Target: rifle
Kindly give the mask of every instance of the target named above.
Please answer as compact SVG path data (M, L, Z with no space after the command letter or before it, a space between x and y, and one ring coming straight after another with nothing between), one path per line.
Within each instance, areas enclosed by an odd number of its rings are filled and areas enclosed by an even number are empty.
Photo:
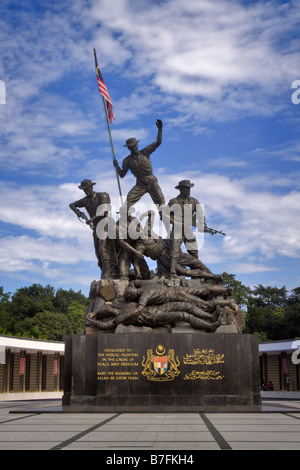
M204 225L204 232L211 234L212 236L218 233L224 236L226 236L224 235L226 234L221 231L216 230L207 226L205 222Z
M77 216L79 221L82 223L84 223L79 219L81 219L85 220L86 224L90 226L90 228L93 228L93 224L90 218L89 220L88 218L84 212L81 212L81 214Z
M196 215L193 215L192 220L192 226L198 229L199 232L203 232L201 231L208 233L213 236L214 235L218 233L224 236L226 234L221 231L216 230L207 226L206 222L204 220L204 223L196 220ZM204 227L204 231L203 229Z

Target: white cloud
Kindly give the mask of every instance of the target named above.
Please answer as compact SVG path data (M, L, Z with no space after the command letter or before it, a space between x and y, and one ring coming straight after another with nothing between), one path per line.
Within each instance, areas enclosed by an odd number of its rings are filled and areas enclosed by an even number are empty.
M257 157L266 157L270 159L270 160L279 159L286 161L291 161L300 162L300 143L297 141L293 142L284 142L280 144L275 147L265 149L263 148L258 148L252 151L251 154Z
M143 2L115 1L113 9L109 0L93 0L89 22L94 25L98 20L117 35L120 45L134 51L134 60L130 62L129 72L144 77L153 75L153 81L164 93L197 98L200 97L211 104L222 102L222 110L210 110L209 116L219 119L220 115L239 112L262 113L270 112L269 105L276 106L272 96L288 80L296 75L299 53L290 42L279 43L281 36L285 39L296 26L299 19L299 11L293 3L261 2L245 5L235 1L207 1L196 2L168 1L158 4ZM194 110L198 116L201 111L196 105ZM201 102L204 117L207 109ZM257 99L253 100L253 90Z
M234 180L226 176L210 173L212 174L202 174L194 174L193 179L195 186L192 191L193 195L199 199L204 205L208 226L224 230L227 236L221 239L221 247L218 241L217 249L221 252L215 258L236 260L255 255L266 259L272 259L279 255L291 257L300 257L300 243L298 234L300 230L300 193L291 189L283 195L272 192L269 175L260 176L260 190L256 186L251 188L247 179ZM179 180L176 176L172 174L172 180ZM269 183L264 185L264 180ZM205 243L204 254L207 246ZM217 223L217 227L213 226Z
M93 99L96 94L91 97L89 78L94 72L93 46L97 48L100 63L120 80L134 86L121 96L116 87L114 105L118 112L117 126L113 130L115 140L128 137L128 122L140 120L141 116L164 110L169 126L186 126L195 134L211 132L200 123L235 118L245 115L273 115L288 104L279 99L283 86L289 85L298 73L299 53L290 35L296 28L300 13L293 3L261 2L245 5L236 1L204 0L200 2L175 0L157 3L119 0L94 0L89 3L77 1L69 6L52 6L39 13L32 8L20 10L18 18L18 27L11 30L9 24L10 13L2 7L9 21L2 19L0 36L3 61L3 76L7 89L7 104L1 108L0 122L3 146L0 153L0 161L5 168L11 168L11 155L15 156L13 168L31 172L41 172L46 166L49 173L54 166L56 176L65 176L72 166L72 161L84 162L91 156L84 146L88 141L107 142L106 128L98 123L101 104L100 97L95 111ZM60 89L62 81L66 83L74 82L75 89L66 96L54 91L56 84ZM78 92L88 105L88 112L79 106ZM150 131L135 124L132 129L139 129L140 139ZM298 153L291 150L290 158L299 159Z
M88 262L93 260L92 253L89 249L83 250L84 246L89 246L89 244L83 244L75 243L69 240L68 241L54 240L49 237L40 237L36 238L24 235L19 237L13 237L11 236L2 238L0 252L1 266L1 270L9 272L16 272L24 270L28 270L36 265L36 261L48 268L50 263L65 265L73 265L82 261Z

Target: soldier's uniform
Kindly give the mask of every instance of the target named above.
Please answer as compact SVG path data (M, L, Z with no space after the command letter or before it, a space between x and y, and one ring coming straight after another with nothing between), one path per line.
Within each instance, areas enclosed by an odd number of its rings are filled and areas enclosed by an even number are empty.
M198 257L198 248L196 238L192 232L192 220L195 216L197 212L197 209L201 208L199 201L195 198L190 196L184 196L180 193L178 196L170 200L168 204L169 207L176 206L177 211L174 216L174 223L171 235L171 250L170 254L171 260L171 273L175 272L176 259L179 255L180 246L184 242L188 253L197 259ZM188 180L183 180L176 186L176 190L185 187L191 188L195 185ZM190 226L184 219L184 207L188 205L191 212ZM178 218L176 221L176 213Z
M99 239L96 232L96 223L93 226L93 237L95 253L98 261L98 264L102 272L102 278L110 277L112 256L114 249L111 245L115 242L108 239L101 240ZM81 208L85 208L91 220L96 216L98 206L105 204L110 204L111 200L109 194L105 192L93 192L89 195L70 204L71 209L79 216L77 209ZM89 186L94 185L91 180L83 180L78 188L84 190ZM107 215L97 217L97 222L103 219Z
M120 177L123 178L127 173L129 169L136 178L136 184L129 192L127 196L127 206L130 207L140 200L147 192L153 200L154 204L163 205L165 204L165 199L157 179L153 174L153 170L150 158L150 155L158 148L161 143L162 137L162 124L160 120L160 125L157 125L158 131L157 140L153 143L140 150L133 152L123 160L121 169L116 163L117 170ZM131 138L126 141L126 147L133 147L137 145L139 141L134 138Z

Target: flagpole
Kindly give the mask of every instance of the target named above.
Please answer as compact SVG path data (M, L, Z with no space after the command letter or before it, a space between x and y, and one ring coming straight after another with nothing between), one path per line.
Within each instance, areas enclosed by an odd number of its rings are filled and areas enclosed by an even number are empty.
M114 149L113 144L110 127L108 115L105 100L103 96L104 95L101 95L103 103L106 119L108 130L111 146L113 156L113 160L116 161ZM117 167L115 167L117 180L120 197L121 201L121 205L123 206L123 200L120 183L119 176L118 172ZM94 47L94 54L95 60L98 64L97 58L96 51Z

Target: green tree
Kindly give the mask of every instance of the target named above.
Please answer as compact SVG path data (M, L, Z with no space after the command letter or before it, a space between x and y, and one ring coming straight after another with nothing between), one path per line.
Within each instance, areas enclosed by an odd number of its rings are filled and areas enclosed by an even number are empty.
M23 287L17 290L13 295L11 299L10 308L11 313L13 316L22 320L28 317L32 317L38 312L45 310L50 311L54 311L53 301L55 296L55 292L54 288L49 285L45 287L39 284L34 284L28 287Z
M27 331L37 334L39 339L45 339L53 341L63 341L66 335L72 334L72 327L67 317L63 314L59 312L46 311L36 313L34 317L26 319L23 324L25 335Z
M77 302L83 305L88 306L89 302L89 299L84 296L81 292L82 291L76 292L72 289L68 290L69 291L62 289L58 289L56 292L53 302L53 305L56 311L63 313L67 313L69 307L73 302Z
M247 308L249 297L251 294L251 289L248 287L244 285L239 281L235 279L235 275L233 274L226 274L224 277L223 283L222 284L227 287L231 287L233 289L232 294L232 296L241 309L242 310Z
M281 288L258 285L252 291L251 295L248 300L247 314L245 316L245 325L244 332L249 333L257 333L261 337L270 340L284 339L288 338L289 334L288 318L286 314L286 309L288 302L287 290L285 286Z
M252 292L253 301L255 305L263 307L268 306L272 309L276 309L278 307L285 307L288 301L287 294L288 292L285 286L281 288L266 286L267 287L260 285L256 286Z
M3 286L0 286L0 334L6 334L8 333L9 325L9 315L10 293L4 293Z
M45 311L54 311L53 302L55 293L54 288L49 285L45 287L39 284L33 284L32 286L20 288L12 295L8 310L9 310L9 317L8 328L10 333L16 336L28 335L26 332L26 325L23 324L27 318L33 318L38 312Z
M300 287L299 287L292 289L292 293L289 297L288 299L288 303L289 305L293 305L300 304Z
M66 314L65 314L71 326L73 335L74 334L79 334L82 332L84 324L84 315L87 309L86 305L79 302L80 301L73 300L69 305Z
M76 315L74 310L76 310L74 305L69 313L70 321L68 318L68 311L73 302L77 303L77 311L81 313L81 330L83 325L83 318L85 310L89 303L89 299L84 296L81 292L76 292L71 289L69 291L62 289L55 290L52 286L48 285L44 287L39 284L34 284L28 287L23 287L19 289L12 295L11 300L7 302L7 313L5 318L2 322L5 327L4 333L8 332L16 336L33 337L43 339L51 339L53 335L47 326L47 320L44 329L41 325L41 316L44 312L48 318L50 312L54 314L49 316L53 319L57 314L57 321L61 322L63 332L68 331L67 335L79 331L79 313L77 314L78 318L76 321ZM60 336L55 332L55 337ZM34 319L33 323L29 319ZM0 322L1 320L1 312L0 314Z
M290 291L292 292L288 299L288 304L286 308L286 313L288 321L288 338L300 338L300 286Z

